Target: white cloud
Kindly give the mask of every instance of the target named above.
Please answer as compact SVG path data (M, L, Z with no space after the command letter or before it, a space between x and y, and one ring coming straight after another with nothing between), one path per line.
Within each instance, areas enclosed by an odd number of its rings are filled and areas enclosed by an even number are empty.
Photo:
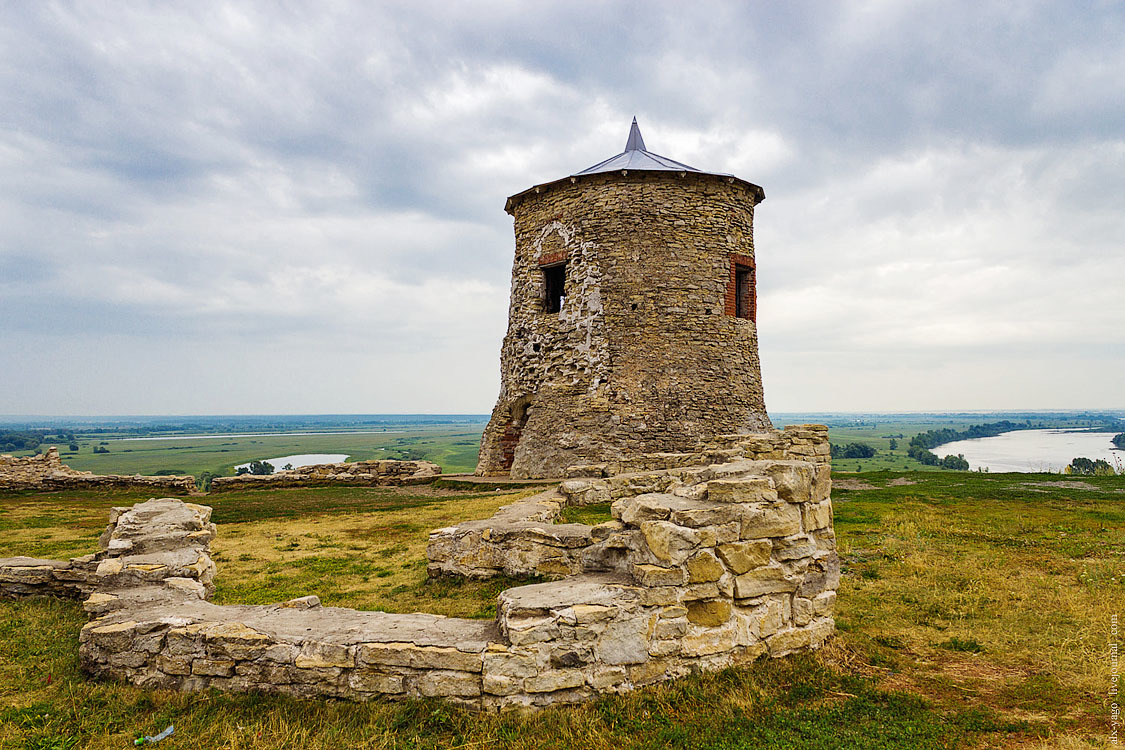
M634 113L652 150L703 169L733 173L764 186L769 198L756 212L763 357L769 406L776 410L1122 406L1112 375L1125 365L1120 289L1125 276L1125 223L1118 203L1125 186L1125 133L1121 129L1125 15L1119 7L995 6L861 2L831 6L646 3L545 3L532 15L500 1L469 6L332 4L307 8L266 3L112 8L50 4L12 6L0 35L0 319L0 412L488 411L495 395L513 243L504 197L584 168L619 151Z

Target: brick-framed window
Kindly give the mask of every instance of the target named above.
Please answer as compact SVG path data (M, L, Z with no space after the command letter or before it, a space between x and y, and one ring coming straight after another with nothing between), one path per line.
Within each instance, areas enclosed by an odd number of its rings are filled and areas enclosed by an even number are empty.
M738 254L730 254L730 277L725 299L725 314L732 316L756 321L756 284L755 267L753 259L749 256Z
M548 313L560 313L565 295L566 271L566 253L550 253L540 257L539 266L543 276L543 310Z

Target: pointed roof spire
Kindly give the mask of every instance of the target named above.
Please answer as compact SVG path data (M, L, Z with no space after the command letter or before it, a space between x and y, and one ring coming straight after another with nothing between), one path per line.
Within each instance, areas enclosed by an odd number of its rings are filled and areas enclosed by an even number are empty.
M648 151L645 144L635 116L630 128L625 151L577 173L576 175L592 174L630 169L641 170L700 172L698 169Z
M625 148L625 152L634 151L638 150L643 151L647 150L635 116L634 115Z
M617 172L625 175L630 172L665 171L702 174L725 178L730 181L737 181L749 187L756 196L756 203L764 199L764 191L758 186L725 173L706 172L647 150L635 116L633 116L626 145L623 152L569 176L569 182L574 183L581 176ZM509 213L513 213L515 205L526 195L533 192L539 192L541 188L563 182L563 179L541 184L510 197L505 208Z

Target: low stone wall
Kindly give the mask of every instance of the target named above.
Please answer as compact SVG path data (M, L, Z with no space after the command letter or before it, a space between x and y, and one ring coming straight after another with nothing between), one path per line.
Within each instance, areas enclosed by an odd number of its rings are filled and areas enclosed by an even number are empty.
M502 508L489 519L472 521L431 532L427 550L429 576L447 575L474 578L486 578L498 575L519 576L533 575L562 576L582 572L581 553L603 535L601 528L580 524L554 524L563 507L570 504L579 504L557 487L547 491Z
M348 463L319 464L291 470L278 471L269 475L257 475L247 474L231 477L219 477L212 480L210 491L217 492L261 487L278 488L343 484L362 486L398 486L430 483L441 474L441 468L436 464L426 461L371 460Z
M200 596L211 593L215 567L209 555L209 545L215 534L215 526L209 522L211 508L183 502L173 498L149 500L129 508L118 507L111 510L109 526L99 539L99 552L65 561L46 560L24 557L0 558L0 597L7 598L48 595L84 599L91 596L100 602L123 591L174 581L171 586L199 591Z
M472 521L432 532L428 548L428 571L431 576L449 575L473 578L486 578L501 574L512 576L530 575L553 576L575 574L583 570L582 556L584 549L617 530L615 525L554 524L563 507L605 503L645 493L679 492L712 479L746 474L762 468L746 461L777 460L798 460L826 466L831 462L827 427L820 425L791 425L780 431L722 436L693 452L646 454L611 464L573 466L567 471L573 478L561 483L558 488L502 508L490 519Z
M50 447L46 453L27 457L16 457L9 455L0 455L0 490L41 490L107 488L148 488L164 492L194 493L196 487L194 478L189 475L168 476L118 475L96 475L90 472L74 470L62 463L57 447Z
M116 511L98 554L78 566L92 576L73 592L92 590L84 605L94 618L81 632L81 661L90 674L145 686L191 690L211 688L353 699L438 697L483 710L580 702L601 693L624 691L702 669L718 669L765 655L778 656L821 645L833 631L832 611L839 574L832 523L829 464L817 461L740 459L637 480L596 482L540 496L508 508L564 546L574 540L556 574L580 571L561 580L509 589L500 594L495 622L417 614L399 615L321 607L315 595L271 606L217 606L206 601L213 568L205 552L213 533L205 509L167 498ZM8 596L59 592L53 562L0 559L0 579ZM571 530L549 523L565 503L597 496L618 490L611 523ZM482 554L502 555L491 534L481 529ZM33 568L44 583L39 587L27 572Z

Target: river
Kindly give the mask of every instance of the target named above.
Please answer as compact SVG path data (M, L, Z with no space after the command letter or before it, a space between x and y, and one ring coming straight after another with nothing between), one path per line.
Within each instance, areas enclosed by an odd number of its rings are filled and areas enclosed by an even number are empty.
M1111 442L1114 432L1083 432L1059 429L1011 431L997 436L958 441L941 445L931 450L938 456L963 454L972 470L984 469L993 472L1059 472L1076 457L1085 457L1092 460L1103 459L1116 468L1125 463L1125 451L1114 448Z
M318 464L331 463L340 463L346 461L348 454L296 454L287 456L265 459L264 462L273 465L276 471L280 471L288 464L295 469ZM249 462L237 466L234 468L249 468Z

